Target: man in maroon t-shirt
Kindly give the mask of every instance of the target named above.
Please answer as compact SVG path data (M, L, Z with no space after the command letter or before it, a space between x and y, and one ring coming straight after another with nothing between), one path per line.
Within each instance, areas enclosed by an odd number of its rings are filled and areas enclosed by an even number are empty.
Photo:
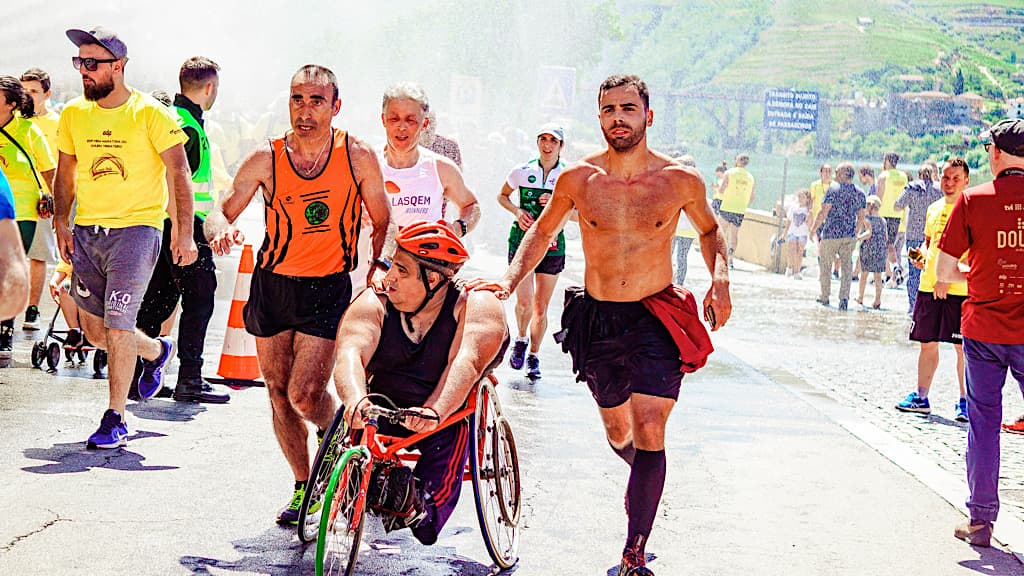
M995 181L966 190L953 208L940 244L937 274L939 282L968 281L968 298L963 305L961 328L966 365L967 402L969 429L966 462L970 495L967 502L971 520L955 529L954 536L975 545L988 547L999 507L998 486L1000 455L999 433L1002 416L1002 390L1008 369L1024 387L1024 119L1000 121L982 135ZM957 262L966 251L967 270L960 269Z

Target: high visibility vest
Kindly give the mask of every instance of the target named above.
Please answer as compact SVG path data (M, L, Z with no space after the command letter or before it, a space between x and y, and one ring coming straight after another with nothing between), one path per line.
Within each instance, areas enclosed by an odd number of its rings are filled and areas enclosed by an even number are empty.
M193 116L190 111L181 107L175 106L171 107L176 111L178 123L181 128L191 128L195 130L199 139L200 151L200 163L192 175L194 198L194 211L197 216L204 219L214 206L210 145L208 138L202 125Z

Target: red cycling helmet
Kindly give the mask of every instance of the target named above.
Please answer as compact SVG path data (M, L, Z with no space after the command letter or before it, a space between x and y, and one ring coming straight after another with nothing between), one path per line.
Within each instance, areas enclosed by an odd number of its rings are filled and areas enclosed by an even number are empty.
M395 240L399 247L416 257L456 265L464 264L469 258L469 254L461 241L445 223L441 222L419 221L404 227L397 233Z

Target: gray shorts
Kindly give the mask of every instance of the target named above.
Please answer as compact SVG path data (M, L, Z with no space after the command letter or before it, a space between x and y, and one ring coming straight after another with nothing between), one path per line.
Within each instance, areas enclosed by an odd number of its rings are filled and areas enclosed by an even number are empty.
M30 259L41 261L51 264L56 263L57 259L57 249L55 235L53 228L53 223L52 218L38 218L32 242L27 254Z
M120 330L135 330L136 318L160 251L161 231L150 226L134 226L123 228L110 229L97 226L76 226L74 230L72 293L79 307L92 315L103 318L105 327Z

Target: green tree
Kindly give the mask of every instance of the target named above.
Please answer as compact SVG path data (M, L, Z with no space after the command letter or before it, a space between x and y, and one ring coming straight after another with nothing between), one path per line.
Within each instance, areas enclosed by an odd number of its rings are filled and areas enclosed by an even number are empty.
M964 90L964 76L962 71L960 67L957 67L954 77L953 84L953 94L958 95L963 94Z

